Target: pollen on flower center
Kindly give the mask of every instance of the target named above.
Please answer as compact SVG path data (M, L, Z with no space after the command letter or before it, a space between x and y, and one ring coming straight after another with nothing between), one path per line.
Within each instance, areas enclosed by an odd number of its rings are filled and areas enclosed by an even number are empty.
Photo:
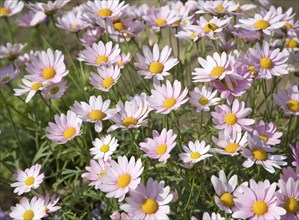
M27 186L30 186L34 184L35 178L32 176L28 177L25 181L25 185Z
M120 31L126 30L127 27L122 23L123 22L118 21L114 23L113 22L113 26L115 30Z
M248 69L253 75L255 78L258 74L258 71L255 70L254 66L248 66Z
M217 66L213 68L210 74L211 76L215 77L219 77L224 73L225 69L226 68L219 66Z
M268 212L268 205L263 201L258 201L254 203L252 207L252 211L258 216L261 216Z
M2 78L1 82L5 83L6 82L10 80L10 77L8 76L6 76Z
M214 31L219 28L216 24L212 23L209 23L205 25L203 29L204 31L204 32L208 33L209 32Z
M103 17L107 17L112 15L112 11L111 10L107 8L105 8L101 9L98 13L98 16Z
M296 213L298 211L299 207L299 203L295 198L291 197L290 197L286 199L284 203L284 207L288 213Z
M235 153L237 149L239 146L239 144L235 143L230 143L226 146L225 150L226 152L231 153Z
M272 67L272 60L266 57L265 57L261 59L260 62L261 67L265 69L271 69Z
M47 67L49 68L45 68L42 73L43 78L47 80L50 79L54 78L56 74L56 70L52 67Z
M34 217L34 212L31 210L26 210L23 215L23 219L26 220L32 220Z
M201 97L198 101L199 104L203 105L203 106L208 104L209 102L209 100L207 98L203 97Z
M159 206L155 199L149 198L148 198L142 203L141 207L142 211L147 214L152 214L156 213L159 207Z
M89 118L93 120L99 120L99 121L103 119L106 115L105 113L100 110L94 110L89 113Z
M31 90L36 90L37 91L38 90L43 86L42 83L38 82L31 85Z
M122 125L126 127L129 127L131 125L135 125L139 122L138 121L136 118L132 117L128 117L126 118L122 121Z
M76 131L76 129L71 127L72 128L68 128L64 131L63 135L65 139L69 139L73 137L75 135Z
M229 125L233 125L236 124L238 119L236 115L232 113L228 113L225 117L224 119L225 123Z
M112 77L109 77L105 78L102 82L102 86L107 89L108 88L114 84L114 79Z
M124 174L120 176L117 181L117 184L120 188L124 188L128 186L131 181L131 176L128 174Z
M289 48L297 48L299 46L298 42L294 39L291 39L289 40L284 44Z
M198 36L194 33L191 33L190 35L190 39L194 39Z
M290 28L291 30L293 26L291 26L293 25L287 22L283 25L289 30Z
M109 61L108 57L104 55L101 55L97 57L96 62L97 64L102 63L100 62L107 63Z
M267 160L267 152L261 148L257 148L252 151L253 156L256 160L263 161Z
M76 29L77 28L77 24L72 24L71 27L72 29Z
M163 155L167 150L167 145L163 144L159 145L156 149L156 153L159 155Z
M152 62L149 67L149 71L153 74L157 74L162 72L164 68L164 65L159 62Z
M235 204L234 205L233 195L229 193L225 193L221 195L220 199L222 203L226 206L230 208L234 206Z
M110 145L105 144L101 147L100 151L104 153L108 152L110 147L108 146Z
M264 20L259 20L254 23L254 27L261 30L267 29L270 25L270 23L268 21Z
M159 18L155 20L156 25L160 26L164 26L162 25L166 24L166 20L161 18Z
M176 99L174 98L167 98L163 103L163 107L168 109L173 107L176 103Z
M299 102L294 100L289 100L287 103L287 105L288 109L294 112L298 112L299 110Z
M124 65L123 61L118 61L117 64L120 68L121 67Z
M0 8L0 15L6 15L11 13L11 11L7 8Z
M61 89L57 86L55 87L54 87L50 90L50 94L54 95L55 94Z
M220 12L218 13L222 13L222 12L224 8L222 5L218 5L217 7L216 5L216 9Z
M259 137L266 143L267 143L269 139L267 135L263 134L260 134Z
M195 160L201 157L201 154L197 152L193 152L191 153L190 154L190 158Z
M98 179L101 179L102 178L102 174L107 174L107 172L105 169L101 170L100 174L99 172L97 176L98 176Z

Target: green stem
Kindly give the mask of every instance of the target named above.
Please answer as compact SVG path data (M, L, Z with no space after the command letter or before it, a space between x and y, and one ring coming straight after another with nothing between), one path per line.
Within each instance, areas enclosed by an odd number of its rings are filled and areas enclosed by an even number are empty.
M9 40L12 42L16 41L14 40L14 36L11 29L11 26L7 17L4 18L5 20L6 27L9 35Z
M187 202L184 208L185 211L188 207L191 200L191 195L192 197L194 186L195 180L193 177L191 188Z

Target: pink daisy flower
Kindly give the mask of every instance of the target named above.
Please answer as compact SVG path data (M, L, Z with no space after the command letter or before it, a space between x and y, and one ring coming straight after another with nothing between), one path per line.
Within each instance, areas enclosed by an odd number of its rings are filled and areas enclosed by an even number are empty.
M20 18L17 20L17 24L22 27L28 27L26 28L34 27L40 24L46 20L47 16L44 12L37 11L29 11L29 12L25 14Z
M28 168L24 171L23 171L19 169L16 174L13 175L13 177L18 181L16 182L11 184L11 187L15 187L14 192L15 193L19 194L17 195L21 195L24 193L31 191L31 189L35 189L39 187L43 180L44 176L44 174L42 173L40 174L41 165L40 164L36 164L29 168Z
M19 65L24 65L28 63L32 62L32 58L36 57L41 51L38 51L30 50L29 53L25 53L17 57L19 58L16 59L16 63Z
M45 197L41 195L39 195L36 197L43 199L45 208L46 216L48 216L48 214L55 212L60 209L61 209L61 207L56 205L58 202L60 198L55 196L56 195L52 195L48 192L47 191Z
M123 69L127 63L131 61L131 55L130 53L126 54L125 53L121 53L117 58L117 64L120 69Z
M0 5L0 17L9 17L14 15L18 13L23 10L24 4L22 1L14 0L5 0L2 7Z
M200 89L196 87L194 90L194 92L192 91L189 92L190 96L189 100L190 104L191 104L196 107L196 111L198 112L205 111L210 111L210 107L218 104L221 99L222 98L214 97L217 95L217 91L215 89L214 92L212 87L209 87L203 86L201 90L198 90Z
M251 131L251 127L249 126L255 123L253 119L244 118L247 116L251 113L252 109L250 108L245 108L245 104L243 101L239 103L239 100L235 99L232 104L231 109L229 106L225 105L219 105L215 107L216 112L212 112L211 114L213 118L213 123L215 124L215 128L219 129L220 130L224 130L224 135L227 136L234 135L238 132L240 132L243 130L247 131Z
M61 81L63 77L64 77L68 74L68 70L66 70L66 67L64 61L64 56L61 51L56 50L54 53L51 49L48 49L47 52L43 51L38 54L37 57L32 58L32 62L26 65L26 69L30 74L24 77L30 80L51 83L57 83Z
M119 45L117 44L113 47L111 46L113 46L111 41L105 44L101 41L97 42L99 43L94 43L93 42L92 47L88 46L85 47L85 50L81 51L80 51L78 59L80 61L86 62L89 65L98 66L112 64L116 64L117 62L117 58L120 54L120 52Z
M14 65L12 64L8 65L10 66L5 66L1 68L0 69L0 85L4 85L9 83L12 80L19 76L19 69L14 67Z
M244 219L279 219L282 215L286 214L286 210L278 206L278 202L275 193L276 187L276 183L270 184L269 180L261 181L257 183L252 179L250 179L250 187L246 186L242 186L243 193L236 193L234 201L236 208L236 210L231 217L239 219L239 218Z
M27 44L23 44L15 43L13 44L9 43L5 44L7 45L0 46L0 59L5 59L5 58L11 61L15 60L19 55L23 49L26 45Z
M172 201L172 195L170 192L170 187L168 186L165 187L165 182L161 181L159 182L150 178L147 181L146 186L141 183L135 190L130 191L129 197L125 199L126 203L120 206L121 209L128 213L131 218L148 220L153 219L169 219L167 214L170 214L170 208L168 204Z
M154 85L154 89L151 90L152 95L148 98L149 105L154 109L155 109L157 113L165 114L169 114L172 111L177 110L180 106L188 101L188 98L185 98L188 92L187 86L181 93L181 84L182 83L177 80L176 79L174 83L173 86L169 80L167 80L165 84L160 85L162 86Z
M69 110L65 116L65 114L61 114L60 116L56 115L54 116L55 120L55 123L51 122L48 123L48 127L46 127L47 132L46 137L51 140L57 143L58 144L63 144L73 139L77 136L81 135L81 130L80 132L82 121L75 113Z
M87 23L82 20L82 13L84 13L81 8L82 7L77 7L72 10L62 15L62 17L58 17L57 20L57 27L62 28L60 29L66 30L72 32L77 32L86 28L87 27Z
M286 210L286 214L281 217L281 219L285 220L292 219L298 219L299 217L299 180L295 180L291 178L286 182L282 181L284 180L279 180L278 183L279 190L276 195L278 200L278 204L283 208Z
M113 85L115 85L120 77L120 70L118 66L116 65L114 66L111 65L107 66L101 66L97 68L97 73L93 72L90 72L90 77L89 79L91 84L97 89L102 91L107 92L111 89Z
M210 149L210 145L206 145L204 141L199 142L199 140L194 141L196 142L189 141L188 146L188 147L184 145L182 146L184 151L185 151L184 153L180 153L179 156L181 160L185 163L189 163L193 164L203 160L209 157L210 157L214 156L211 154L207 154L207 153Z
M95 139L92 143L94 147L90 149L90 154L94 156L93 159L104 159L106 162L117 148L119 146L118 141L116 138L111 136L112 135L108 135L106 136L101 136L100 139L98 138Z
M294 161L293 160L292 165L299 168L299 141L296 141L296 142L295 146L291 145L290 146L292 150Z
M158 159L159 162L166 163L168 158L170 157L170 153L173 148L174 148L176 144L175 140L177 136L177 135L173 134L173 130L171 129L167 131L166 129L163 129L160 134L155 129L152 133L153 138L148 138L143 142L139 143L140 147L141 145L141 150L143 150L146 154L144 155L150 158L157 159Z
M166 45L162 50L160 54L159 48L157 44L156 43L153 47L153 54L148 46L143 46L143 57L141 54L137 53L138 62L134 64L139 68L138 73L146 79L149 79L153 77L158 80L163 80L165 75L166 76L170 74L169 72L174 66L178 64L178 59L174 57L170 57L170 56L172 49Z
M22 88L18 89L13 89L15 93L14 95L16 96L20 96L25 94L28 93L27 97L26 98L25 102L28 103L36 93L42 91L44 87L44 83L36 81L30 81L24 78L23 77L22 81L24 85L18 85Z
M59 83L55 83L48 85L47 84L41 92L42 96L46 99L44 100L56 99L60 99L65 92L68 88L68 82L66 80L62 79Z
M112 220L130 220L130 218L127 213L123 212L121 213L117 211L115 211L109 216L111 219Z
M224 216L223 218L219 213L214 213L214 211L211 215L207 212L204 212L203 217L202 215L202 220L225 220ZM193 220L197 220L196 218L194 219L190 219Z
M174 36L182 40L190 40L194 42L200 39L200 36L201 38L203 34L202 33L198 26L194 25L189 25L182 28L184 29L180 31Z
M275 103L281 107L284 111L286 114L299 115L299 95L298 86L296 85L289 85L287 90L281 89L279 89L278 93L273 95Z
M34 11L39 12L37 11L43 12L47 15L51 15L55 14L58 10L65 6L65 5L71 1L72 0L57 0L53 1L49 1L46 3L39 2L35 3L28 2L27 7Z
M118 162L111 160L111 167L107 167L107 174L102 176L102 184L98 188L103 192L107 192L106 197L111 198L118 198L119 202L123 200L127 192L135 189L139 184L141 180L140 176L143 172L143 168L140 158L135 163L135 157L131 157L129 162L126 156L118 156Z
M247 168L251 167L254 163L258 165L260 165L270 173L274 173L275 171L274 167L280 169L281 169L280 165L281 166L287 165L287 162L284 161L287 157L280 155L273 155L269 154L277 150L273 148L272 148L265 143L259 136L259 135L256 130L255 132L254 130L253 135L253 136L248 135L248 148L243 148L242 151L242 155L247 159L242 165L246 168Z
M97 132L101 132L103 127L103 121L107 120L114 116L115 113L116 115L116 109L109 109L110 104L110 100L109 99L104 101L103 100L101 96L100 95L97 97L92 95L89 99L89 103L75 101L74 105L70 109L77 114L79 118L80 118L84 121L90 122L95 124L95 129Z
M284 181L285 182L286 182L291 178L295 180L299 180L299 168L297 167L296 166L295 171L292 167L288 166L288 167L282 169L282 171L280 175L280 179Z
M100 40L101 36L105 33L105 29L100 27L95 27L91 29L90 28L85 31L82 35L82 38L80 38L80 42L86 47L88 46L92 46L92 45Z

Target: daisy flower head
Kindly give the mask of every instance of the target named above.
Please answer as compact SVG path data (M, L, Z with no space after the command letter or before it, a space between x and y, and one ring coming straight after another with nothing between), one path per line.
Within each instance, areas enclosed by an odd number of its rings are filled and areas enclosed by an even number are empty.
M19 55L23 49L26 45L27 44L21 44L17 43L11 44L12 43L8 43L5 45L1 45L0 48L0 59L9 59L7 60L12 61L16 59Z
M41 198L43 199L45 208L46 216L51 213L55 212L60 209L61 209L61 207L56 205L58 202L60 198L58 197L55 196L57 195L52 195L48 192L47 191L45 196L39 195L36 197Z
M34 11L38 12L42 12L46 14L47 15L52 15L54 14L68 3L72 1L70 0L56 0L54 1L49 1L46 3L39 2L35 3L32 3L30 1L27 5L28 8Z
M196 111L198 112L205 111L210 111L210 107L218 104L221 99L222 98L214 97L217 95L217 91L215 89L214 92L212 87L209 87L203 86L201 90L200 89L196 87L194 90L189 92L190 96L189 101L192 105L196 107Z
M215 148L211 149L215 152L225 155L235 156L239 154L238 152L247 146L247 133L246 131L243 135L242 132L237 132L235 135L225 136L223 131L220 131L219 134L219 138L217 138L213 136L212 137L213 142L217 145L217 148Z
M111 102L109 99L104 101L103 100L101 96L100 95L97 97L92 95L89 99L89 103L75 101L74 105L70 109L77 114L79 118L80 118L84 121L90 122L91 123L95 123L95 129L97 132L101 132L103 127L103 121L107 120L114 116L115 113L116 115L116 109L109 109L110 103Z
M236 208L232 216L234 218L239 219L280 219L282 215L286 214L286 210L278 206L278 202L275 193L276 187L276 183L270 184L269 180L261 181L257 183L252 179L250 179L250 186L242 186L243 193L236 193L234 201Z
M114 47L112 42L110 41L105 44L101 41L97 42L99 43L93 43L92 46L86 46L84 51L80 51L78 59L80 61L85 62L89 65L96 66L115 64L117 63L117 58L120 54L120 51L119 46L117 43Z
M28 93L28 94L25 101L27 104L30 101L35 94L43 90L45 85L45 83L37 81L30 81L24 78L23 77L22 82L25 85L18 85L22 88L18 89L13 89L15 93L14 95L16 96L20 96L25 94Z
M92 158L94 159L104 159L104 161L107 161L109 158L117 148L119 146L118 141L116 138L111 136L112 135L109 135L105 136L101 136L100 139L98 138L95 139L92 143L94 147L90 149L90 154L95 156Z
M80 132L82 121L75 113L69 110L66 115L64 114L58 115L54 115L55 123L51 122L48 123L48 127L46 127L47 132L46 137L51 140L58 144L63 144L73 139L77 136L81 135L81 130Z
M140 94L142 95L137 95L132 98L124 104L120 101L121 102L118 102L116 107L118 113L113 116L110 120L114 122L115 124L111 126L108 130L108 132L112 131L119 128L124 130L136 128L147 125L147 117L151 109L148 106L147 101L147 97L145 93Z
M257 131L259 135L259 136L266 144L271 145L276 145L280 143L281 142L279 138L284 134L282 132L278 132L275 124L271 122L267 123L262 120L260 120L260 121L253 125L252 124L252 129Z
M142 150L147 154L144 155L150 158L157 159L158 159L159 162L166 163L168 158L170 157L170 153L173 148L174 148L176 144L175 140L177 136L177 135L173 134L173 130L171 129L167 131L166 129L163 129L160 134L155 129L152 133L152 137L154 138L148 138L143 142L140 143L141 149Z
M118 80L120 77L120 70L118 66L116 65L114 66L110 65L108 66L101 66L97 68L97 73L93 72L90 72L90 77L89 79L91 84L97 89L101 91L108 92L112 87L114 85L118 82Z
M56 99L60 99L65 92L68 88L68 82L64 79L63 78L60 82L47 85L44 88L41 92L42 96L46 99L44 100Z
M299 180L299 170L297 166L295 169L295 170L290 166L287 167L282 169L282 171L280 175L280 179L284 181L285 182L286 182L291 178L295 180Z
M31 28L29 27L34 27L40 24L46 20L47 16L44 12L38 11L29 11L29 12L20 17L17 21L17 24L22 27Z
M170 208L168 204L172 201L173 196L170 192L170 187L165 185L164 181L159 182L150 178L147 181L146 185L141 184L134 190L130 191L129 196L125 200L126 203L120 206L121 209L128 213L131 218L148 220L153 219L169 219L168 214L170 214Z
M294 161L293 160L292 165L299 168L299 141L296 141L296 144L294 146L292 145L289 146L291 147Z
M37 81L51 83L57 83L61 81L63 77L64 77L68 74L68 70L66 70L66 67L64 61L64 56L61 51L56 50L54 53L51 49L46 50L48 51L43 51L38 54L37 57L33 58L31 63L26 64L26 69L30 74L25 76L27 79Z
M111 162L111 158L108 159L110 160L104 161L103 159L97 160L90 159L90 166L85 167L85 168L87 171L87 172L82 174L81 177L90 181L89 186L95 186L95 189L99 189L99 185L103 184L102 183L102 179L103 175L107 174L107 170L106 172L107 167L109 167Z
M276 151L276 149L271 147L264 142L259 136L260 135L256 132L258 131L253 131L253 135L248 135L247 139L248 141L248 148L243 148L242 150L242 154L247 160L242 164L245 168L249 168L250 167L254 164L260 165L261 166L269 172L274 174L275 170L274 167L280 169L281 169L280 165L281 166L287 165L287 162L284 161L287 157L280 155L272 155L271 153L275 151Z
M256 45L256 49L250 48L249 49L249 55L252 65L257 72L258 72L257 79L268 79L272 78L272 74L274 76L278 76L286 74L288 74L286 61L287 62L289 56L289 52L285 49L281 52L279 48L274 49L276 50L270 50L268 42L264 41L262 46L262 48L258 42Z
M13 66L15 65L11 64L9 66L5 66L1 68L0 69L0 86L3 85L7 84L12 80L19 76L19 69Z
M22 10L24 6L24 2L23 1L13 0L5 0L2 7L1 5L0 8L0 18L3 17L9 17L14 15L18 13Z
M188 92L187 86L182 92L181 89L181 84L182 83L177 80L176 79L172 86L171 81L167 80L165 84L160 85L162 86L156 85L154 85L154 89L151 90L152 95L148 98L149 106L156 110L156 113L167 114L168 114L172 111L177 110L180 106L188 101L188 98L185 98Z
M101 27L92 27L94 28L89 28L83 33L81 38L80 39L81 45L82 43L85 47L89 46L92 46L93 44L98 42L103 34L105 33L105 29Z
M32 168L27 168L25 171L19 170L12 176L18 181L16 182L11 184L12 187L15 187L14 192L15 193L19 194L17 195L21 195L24 193L28 192L32 189L35 189L39 187L43 180L44 176L44 174L42 173L40 174L41 165L40 164L36 164L31 167Z
M131 61L131 57L132 58L130 53L126 54L125 53L121 53L117 58L117 64L120 69L123 69L127 63Z
M185 151L184 153L180 153L179 156L181 160L185 163L193 163L191 164L197 163L200 161L213 156L212 154L207 154L207 153L210 149L210 145L206 145L204 141L199 142L199 140L194 141L196 142L189 141L188 146L188 147L184 145L182 146L184 151Z
M281 107L284 111L286 114L290 114L298 116L299 114L299 95L298 86L296 85L289 85L287 90L281 89L279 89L277 94L273 94L273 96L275 103Z
M42 198L33 197L30 201L25 197L22 197L22 198L19 203L15 206L11 207L11 211L9 215L11 218L16 219L22 219L26 220L39 219L44 218L46 215L44 201Z
M224 130L224 135L227 136L234 135L238 132L240 132L243 130L247 131L251 131L251 127L249 126L254 123L254 119L244 118L247 116L251 113L252 109L250 108L245 108L245 102L240 102L236 98L233 102L231 107L230 107L226 105L220 105L216 106L215 110L217 110L215 112L211 112L213 122L218 130Z
M159 47L156 43L153 47L153 53L148 46L143 46L143 57L141 54L137 53L138 62L135 63L135 65L139 69L138 72L142 77L143 75L145 79L149 79L153 77L158 80L163 80L165 76L170 75L169 71L179 62L177 58L170 56L172 50L169 46L165 46L160 53L159 48Z
M16 60L17 65L24 65L28 63L32 62L32 58L36 57L41 51L31 50L27 53L25 53L19 56L18 57Z
M278 200L278 204L283 208L286 210L286 214L280 218L284 220L293 219L298 219L299 217L299 180L294 180L293 178L289 178L286 183L282 180L279 180L278 183L279 190L276 195Z
M203 220L225 220L224 216L223 218L219 213L214 213L214 211L211 215L207 212L204 212L203 216L202 217Z
M111 167L107 167L107 174L102 176L102 184L98 188L103 192L107 192L106 197L111 198L118 198L119 202L123 200L127 192L136 189L142 179L140 177L143 171L143 167L140 158L135 162L135 157L131 157L129 162L127 156L119 156L117 162L113 160L111 162Z
M76 8L64 14L60 17L57 18L57 27L62 28L60 29L66 30L72 32L77 32L86 28L87 27L87 23L82 20L82 13L85 13L80 9L76 9Z
M174 36L178 38L181 40L190 40L194 42L198 40L202 37L202 32L200 28L198 26L194 25L187 25L180 31Z

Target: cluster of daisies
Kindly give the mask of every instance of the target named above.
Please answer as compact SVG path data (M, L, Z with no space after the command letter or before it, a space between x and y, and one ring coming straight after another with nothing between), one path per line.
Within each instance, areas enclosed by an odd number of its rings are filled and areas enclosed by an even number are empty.
M17 20L17 26L29 28L48 25L50 19L54 27L76 34L83 49L75 52L77 58L73 61L67 50L72 65L76 66L77 60L89 70L89 84L103 95L90 95L87 101L75 101L66 113L54 115L54 122L49 122L46 128L46 138L57 144L77 144L76 137L83 138L83 126L90 124L99 135L92 142L89 158L90 162L82 176L85 182L104 193L106 197L118 199L121 212L116 211L111 214L111 219L168 219L171 214L170 203L177 201L180 194L179 188L166 185L165 181L146 177L144 161L135 156L119 155L118 148L122 144L114 134L116 130L132 132L149 125L154 114L167 118L177 118L176 110L188 105L196 112L208 113L212 124L218 134L210 140L197 139L178 141L179 133L169 127L151 131L151 136L136 142L138 154L157 163L165 164L177 153L180 160L179 166L185 169L197 169L197 164L217 154L230 157L244 157L243 168L249 168L256 164L272 174L285 165L276 184L266 180L258 182L252 179L238 185L237 174L228 178L222 169L217 177L212 175L211 182L216 192L215 204L223 211L238 219L299 219L299 141L290 146L294 160L291 166L287 166L287 156L273 153L280 149L282 133L273 121L257 120L250 115L256 106L249 108L241 99L251 90L257 90L257 100L261 87L267 92L266 81L273 80L274 89L284 75L297 73L299 69L299 24L291 8L285 12L279 7L269 6L268 0L258 0L259 7L254 4L241 4L231 1L169 1L162 7L134 6L118 0L88 1L67 11L61 9L71 0L57 1L45 3L26 3L28 12ZM12 82L21 75L22 86L13 89L15 97L27 94L25 102L29 102L35 94L39 94L47 104L53 99L60 99L68 87L68 76L77 87L85 85L77 82L73 72L68 72L62 51L51 49L21 53L27 44L9 43L0 47L0 59L9 64L0 68L0 85L13 86ZM33 220L43 218L59 209L57 197L46 192L45 196L34 191L41 185L45 174L40 174L41 166L37 164L24 171L20 170L13 177L18 181L11 185L19 195L30 192L31 200L23 197L17 205L11 208L10 216L15 219ZM275 88L265 99L272 99L280 107L279 112L291 118L299 116L299 95L298 86L293 82L275 92ZM145 91L129 96L121 95L118 81L125 78L123 70L131 71L143 79ZM181 74L185 64L185 57L180 56L180 45L187 55L193 47L197 47L199 66L189 73L192 83L201 87L188 86L187 77ZM0 9L0 19L5 17L5 22L24 8L24 2L16 0L5 0ZM160 46L165 29L177 39L178 50L177 57L173 56L172 46ZM218 213L204 212L202 219L225 219ZM78 80L84 79L83 73L73 68ZM109 99L109 93L118 96L120 100ZM133 52L132 43L137 47ZM177 123L178 132L181 126ZM28 74L23 74L25 68Z

